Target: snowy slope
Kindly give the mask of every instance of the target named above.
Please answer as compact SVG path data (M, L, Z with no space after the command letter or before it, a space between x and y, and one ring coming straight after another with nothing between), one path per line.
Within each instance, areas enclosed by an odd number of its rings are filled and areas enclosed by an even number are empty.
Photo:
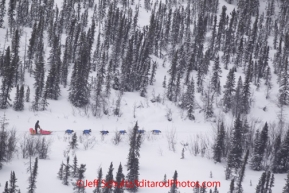
M24 136L29 137L28 129L34 126L35 122L39 119L41 127L45 130L51 130L54 134L44 137L52 142L48 160L39 160L39 167L36 192L43 193L59 192L63 193L72 192L72 185L64 186L61 181L56 178L61 163L66 161L64 154L72 137L64 134L65 129L73 129L77 134L79 142L79 148L74 152L70 152L70 161L76 155L79 163L86 164L85 178L92 182L97 176L98 167L102 167L104 177L111 162L113 162L115 176L119 163L126 165L129 147L129 140L128 135L124 135L120 144L115 145L111 142L115 132L119 130L131 130L137 121L140 128L146 130L143 143L140 152L140 180L162 181L165 173L170 180L177 169L180 181L217 181L222 183L218 190L222 193L229 191L230 181L226 181L224 175L225 163L215 164L211 158L212 154L207 152L203 157L199 155L195 156L187 147L185 151L185 159L181 159L182 143L188 142L191 146L198 138L207 139L207 148L211 148L216 127L216 122L205 122L203 113L196 112L196 122L185 119L181 110L166 99L163 103L152 103L150 99L154 90L156 97L159 93L162 97L164 93L162 86L163 78L167 73L170 63L166 62L165 67L162 67L163 59L154 58L158 64L156 83L148 88L149 98L141 98L138 93L124 93L121 105L121 117L116 117L112 115L99 118L94 117L90 111L86 112L73 107L68 101L68 88L61 88L61 98L57 101L48 100L49 106L47 111L36 112L30 111L31 103L25 103L25 111L16 113L12 108L0 111L0 117L5 113L9 123L8 128L17 130L18 146L22 142ZM261 87L259 91L253 86L255 102L249 116L251 121L259 120L257 127L261 128L265 121L272 123L277 121L278 108L276 104L277 100L278 87L275 74L272 80L274 84L269 100L265 98L265 88ZM27 191L29 175L26 171L29 160L23 159L19 147L18 151L11 162L5 163L3 168L0 172L0 191L4 190L5 182L9 180L10 172L14 170L18 180L17 184L23 193ZM262 172L255 172L248 168L245 173L243 187L245 193L254 193L255 189ZM167 136L172 130L176 131L177 139L176 152L170 151L168 147ZM285 182L285 174L276 174L273 192L281 192ZM140 7L139 27L149 24L149 13ZM149 192L154 193L168 192L170 188L155 188L140 188L138 192ZM233 125L234 118L229 115L224 115L220 110L216 109L215 113L226 119L228 125ZM35 93L32 87L35 79L27 73L25 79L25 84L30 85L31 93ZM95 138L93 147L85 150L84 145L85 141ZM227 4L224 0L220 0L219 13L221 5L227 5L228 13L236 6ZM173 111L173 119L170 123L165 116L169 108ZM82 129L92 129L92 135L88 137L82 135ZM223 70L221 83L224 85L228 71ZM158 129L163 132L159 135L153 135L149 132L154 129ZM24 53L25 36L22 36L20 50ZM4 39L6 30L0 28L0 39ZM109 134L103 137L99 134L101 130L109 130ZM179 188L182 193L187 192L192 192L192 188ZM115 92L110 102L114 104L117 98ZM31 29L27 28L27 41L30 37ZM86 193L92 193L93 188L86 188ZM197 102L202 103L200 96L196 95ZM270 57L273 58L274 51L270 51ZM235 77L242 75L240 70ZM0 41L2 48L5 42ZM262 110L265 105L268 111ZM214 175L210 179L210 171ZM14 88L11 97L16 92ZM44 51L48 54L49 48ZM61 6L60 0L57 6ZM126 174L126 166L123 173ZM289 110L284 110L288 114ZM264 7L265 2L261 5Z

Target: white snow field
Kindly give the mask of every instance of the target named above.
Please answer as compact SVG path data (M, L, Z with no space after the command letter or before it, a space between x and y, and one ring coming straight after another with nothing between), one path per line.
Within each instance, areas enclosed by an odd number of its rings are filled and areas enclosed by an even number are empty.
M66 162L66 155L70 156L71 165L75 154L78 159L78 164L86 164L85 180L92 181L97 178L98 169L102 166L103 176L107 174L110 163L113 162L114 169L113 173L115 177L119 164L122 163L124 175L128 174L126 166L129 149L129 138L128 134L122 136L122 140L118 145L114 145L112 141L115 133L120 130L131 130L137 121L140 129L146 130L140 152L139 169L139 179L149 181L163 181L165 173L168 179L172 179L175 169L178 173L178 181L202 181L220 182L219 193L225 193L229 191L230 181L225 179L225 162L219 163L213 163L211 148L214 142L217 122L204 120L203 112L199 112L200 109L195 110L196 121L191 121L185 118L185 113L174 104L166 99L161 103L151 103L152 93L163 95L165 90L162 86L163 78L167 73L170 64L167 60L164 68L162 65L164 60L152 56L158 64L158 70L155 84L148 87L148 98L141 98L138 92L124 93L121 103L121 116L117 117L112 114L99 117L94 117L90 111L74 108L68 100L68 88L61 88L61 97L57 101L49 100L48 110L36 112L31 111L31 103L25 103L25 110L21 112L14 111L11 107L5 110L0 110L0 116L5 115L9 123L7 129L15 129L17 133L17 151L12 160L4 165L0 173L0 192L4 191L5 182L10 180L10 171L16 172L17 184L22 193L27 192L29 175L27 171L29 159L23 159L20 147L24 137L45 138L51 142L48 159L39 159L36 193L69 193L73 191L73 187L71 183L66 187L57 177L61 162ZM262 128L266 121L271 124L278 122L278 115L277 96L279 87L276 83L276 75L272 73L274 85L269 100L265 98L265 88L263 83L258 92L253 84L252 87L254 103L248 118L249 123L256 122L256 128ZM242 185L245 193L254 193L260 177L263 171L257 172L250 169L248 165ZM69 142L72 137L63 132L67 129L73 129L78 135L78 149L67 153ZM30 136L28 129L33 127L38 119L43 130L53 131L51 135L43 136ZM285 182L286 174L275 174L275 185L273 189L273 193L281 193ZM137 192L144 193L165 193L169 192L169 187L141 187ZM207 152L203 155L193 155L194 143L206 142ZM141 7L139 15L139 27L149 24L150 14ZM215 108L215 116L225 118L227 126L233 126L234 120L230 114L224 114L221 109ZM175 153L169 149L167 137L171 132L175 132L176 148ZM26 72L25 84L30 86L31 101L34 95L34 78ZM237 6L227 4L224 0L220 0L219 11L219 17L222 5L226 5L228 14ZM6 29L0 29L0 49L4 47ZM192 187L180 187L179 192L184 193L194 192ZM22 57L24 52L25 35L22 35L20 48ZM185 150L185 158L180 160L184 142L190 144ZM221 85L224 85L228 71L222 69L222 76ZM172 121L167 121L166 114L168 109L172 109ZM91 136L82 136L83 129L92 129ZM117 92L113 91L110 103L114 104L117 98ZM163 131L158 135L152 135L150 131L156 129ZM197 92L196 97L197 103L202 104L201 96ZM31 29L26 27L27 41L30 37ZM86 193L92 193L95 188L87 186ZM272 61L275 50L270 50L270 66ZM104 136L100 134L100 130L108 130L109 134ZM261 13L265 8L265 0L261 0ZM49 47L45 45L45 54L49 55ZM15 90L14 87L10 97L14 100ZM235 73L237 78L242 73L239 68L240 72ZM89 139L92 144L85 148ZM62 1L58 0L57 4L60 8ZM285 108L285 115L289 113L288 108ZM6 43L6 47L10 43L11 37ZM62 37L63 45L66 37ZM4 23L7 27L7 17ZM262 110L266 105L267 111ZM212 178L209 176L212 171ZM270 37L270 42L274 38Z

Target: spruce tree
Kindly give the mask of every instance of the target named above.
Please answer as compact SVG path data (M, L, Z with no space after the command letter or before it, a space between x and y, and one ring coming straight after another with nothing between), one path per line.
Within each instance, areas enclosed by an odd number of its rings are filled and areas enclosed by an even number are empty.
M69 87L70 92L69 95L69 99L74 106L77 107L82 107L88 104L90 94L87 82L87 76L84 75L83 68L84 68L81 63L77 61L74 65L72 74L71 78L70 89Z
M113 71L112 73L113 67L113 62L114 61L110 60L109 65L107 71L107 75L105 79L105 93L106 97L109 97L111 93L111 87L112 87L111 83L113 76Z
M266 186L268 190L268 192L272 192L272 187L274 187L275 178L273 173L272 172L271 178L267 180L267 185L269 182L269 187L268 185ZM270 183L269 181L270 179Z
M114 170L112 162L111 162L108 173L107 174L105 180L105 184L102 189L102 193L112 193L113 191L113 178L114 180L113 174L113 170Z
M193 69L195 69L195 63L194 65L195 61L195 56L193 53L190 57L188 62L187 63L187 70L186 68L187 72L186 73L185 84L188 85L190 77L190 75Z
M235 61L235 66L236 70L237 68L242 66L243 51L243 39L242 37L239 43L239 45L237 51L237 55Z
M181 155L181 159L184 159L185 158L184 153L184 149L183 147Z
M256 193L267 193L272 192L272 188L274 185L274 174L270 174L272 173L269 171L265 172L263 172L259 180L258 184L256 188Z
M63 178L63 167L64 165L62 161L58 174L57 178L58 176L58 179L62 180Z
M58 66L57 68L56 64L54 64L50 67L52 68L49 70L45 86L45 91L47 94L47 98L51 99L58 100L58 99L60 95L60 89L59 85L60 79L58 72L57 71Z
M66 164L64 164L64 170L63 174L62 183L65 185L69 185L69 178L71 175L69 160L69 155L67 158Z
M242 89L243 85L241 76L240 76L237 84L236 91L233 97L233 105L232 112L234 116L238 116L241 112L242 106L241 100L242 96Z
M201 185L200 187L199 181L197 181L195 187L194 185L193 192L196 193L200 193Z
M0 5L0 28L3 28L4 18L6 11L5 5L6 1L5 0L1 0Z
M15 111L22 111L24 108L24 86L22 85L19 90L19 85L17 85L16 90L16 96L14 102L13 107Z
M45 86L45 90L47 93L47 98L51 99L58 100L58 99L60 95L60 76L61 62L61 58L60 60L61 53L60 42L59 37L55 36L53 41L53 45L51 50L50 51L50 55L48 59L49 61L50 66L50 70L49 70Z
M289 174L288 172L287 177L285 180L286 182L284 188L283 186L283 190L282 193L288 193L289 191Z
M8 16L8 22L10 29L11 27L10 31L11 30L15 27L15 16L16 4L16 0L11 0L9 1Z
M89 59L89 51L87 48L88 44L86 35L83 31L81 34L78 34L79 38L75 39L75 40L78 45L79 46L75 46L75 53L77 50L77 58L75 61L71 77L71 81L69 91L69 99L72 104L76 107L82 107L86 106L89 102L90 92L88 81L89 73L90 69L90 65L88 61Z
M203 186L201 187L199 192L202 193L207 193L207 187L205 186Z
M271 71L270 67L267 67L265 77L265 84L267 88L266 91L266 99L269 98L269 90L273 89L272 88L272 84L271 79L272 78Z
M218 94L218 95L221 94L220 79L220 73L222 72L220 66L219 57L218 54L215 58L215 61L213 69L213 75L211 79L212 90Z
M38 158L35 158L35 160L33 168L30 174L29 181L28 193L35 193L36 185L36 179L38 172Z
M32 32L31 34L31 38L29 39L28 52L28 62L30 73L32 70L32 66L31 64L32 60L34 57L37 44L37 22L35 22L33 26Z
M152 70L150 79L149 83L150 81L150 85L153 85L156 80L155 79L157 67L157 63L155 61L152 66Z
M273 147L273 160L271 168L273 172L275 172L274 169L278 164L280 158L278 154L279 154L279 150L281 145L281 134L279 134L275 139L273 145L274 149Z
M18 29L16 29L13 34L13 36L11 44L11 52L14 57L19 55L19 48L20 38L20 34ZM17 82L16 83L17 85Z
M236 119L235 121L233 131L233 135L230 143L231 147L228 157L227 164L230 169L235 168L233 169L238 169L241 167L242 161L242 157L243 149L241 144L240 141L242 141L242 122L239 115Z
M181 89L181 74L180 72L177 76L177 79L174 92L174 96L173 101L176 102L178 101L180 95Z
M70 55L69 52L69 44L70 39L68 36L66 39L65 48L64 52L63 57L61 68L61 82L66 89L67 83L68 70L69 64Z
M47 101L48 96L48 92L45 90L43 95L39 103L39 110L44 111L46 110L49 104Z
M166 76L164 76L164 79L162 84L163 88L166 88Z
M217 186L215 186L214 190L215 191L211 193L219 193L218 188L217 190Z
M249 113L250 109L250 98L251 94L250 89L250 74L252 70L253 69L249 68L250 65L249 65L247 71L244 84L242 90L241 102L242 108L242 113L247 114Z
M288 77L289 79L288 72L288 58L286 58L286 61L284 66L284 70L282 70L282 74L280 83L279 92L279 103L282 105L289 105L289 82Z
M216 48L215 52L218 53L216 52L220 51L222 40L223 35L225 31L226 19L226 12L227 8L228 7L224 6L222 8L222 13L221 13L218 27L218 31L216 39Z
M8 184L9 186L8 181L6 181L4 191L3 193L9 193L9 189L8 186Z
M195 102L195 89L194 80L192 76L192 80L189 83L187 87L187 90L185 94L184 95L182 103L182 107L187 109L187 115L189 119L190 120L194 120L195 118L193 114L194 114Z
M41 99L44 89L44 80L45 76L44 63L44 46L43 41L41 38L40 41L37 47L38 49L35 60L35 66L34 77L35 81L34 85L35 91L35 95L33 103L33 109L36 111L40 110L40 103Z
M211 57L213 57L215 53L215 49L216 37L216 33L217 29L216 31L217 21L217 17L215 14L214 18L214 22L212 31L212 35L210 41L210 48L209 48L211 52Z
M246 165L248 161L249 154L249 150L247 150L243 161L242 166L239 172L238 180L237 182L236 193L242 193L243 191L242 184L244 177L246 166Z
M203 96L204 89L203 85L204 81L204 75L200 68L198 68L197 73L197 92L202 94Z
M116 180L115 178L116 184L116 185L114 189L113 193L123 193L124 191L124 180L125 176L124 176L122 167L121 162L118 169L118 170L116 174Z
M4 115L4 116L2 120L1 121L0 141L0 168L1 170L3 166L3 162L6 162L8 160L7 155L8 154L7 149L8 144L7 143L9 137L5 127L6 127L7 123L6 121L5 114Z
M233 179L232 178L230 185L230 189L229 193L234 193L235 185L234 184L235 180Z
M216 140L213 148L213 154L214 152L213 158L215 162L221 162L221 158L224 156L225 142L225 129L224 124L222 121L221 124L218 128Z
M101 108L102 104L102 90L103 84L105 77L105 70L106 58L105 53L104 51L101 60L102 60L100 65L97 71L96 83L95 92L94 103L95 112L99 112Z
M10 183L9 193L16 193L17 191L17 187L19 186L16 185L17 179L15 175L14 171L12 171L10 177L9 183Z
M289 130L287 130L283 141L282 142L280 147L278 151L277 149L277 153L275 157L274 158L272 167L272 171L275 173L286 173L289 169L288 161L289 159Z
M173 180L174 182L175 183L171 184L171 187L169 193L177 193L178 191L177 192L178 188L177 185L178 175L177 171L175 171L173 176Z
M73 177L77 177L78 172L77 174L78 171L76 170L78 169L77 162L78 162L77 159L76 154L74 157L73 164L73 168L72 175Z
M225 86L224 84L225 91L224 89L223 104L224 105L223 107L225 112L227 112L232 109L233 105L233 98L235 90L235 74L234 69L230 69L230 70L227 76L227 80Z
M234 44L232 43L234 40L234 32L233 25L235 21L236 16L236 12L235 9L230 13L231 17L228 28L226 29L224 34L225 36L224 44L223 49L223 51L224 53L222 58L224 63L224 69L228 70L228 64L230 63L230 59L232 54Z
M171 67L169 71L170 77L167 87L167 96L170 101L174 101L173 100L175 97L175 93L176 95L175 91L177 76L177 65L178 55L178 51L176 51L173 58L171 65Z
M203 107L205 114L205 118L208 119L212 118L214 115L213 105L214 99L215 91L212 90L212 85L210 84L206 90L204 92L204 100L203 98L204 103L204 107Z
M77 183L77 182L82 181L83 181L85 177L84 174L86 170L86 165L82 164L81 164L79 169L77 170L79 171L78 174L77 180L75 184L74 185L74 193L83 193L87 192L85 190L85 186L82 186Z
M256 135L255 140L254 147L254 151L253 156L250 163L251 169L258 171L260 171L262 168L262 162L265 151L267 147L267 142L269 137L268 136L268 127L267 122L266 122L260 134L260 136Z
M11 90L13 87L13 81L15 70L15 66L12 65L12 62L10 54L10 48L8 45L8 47L6 50L3 63L5 63L4 64L2 72L3 79L2 77L1 93L0 104L0 108L5 109L8 107L10 98L10 94Z
M18 100L19 106L19 110L24 110L24 104L25 96L24 85L21 85L19 95L19 102Z
M97 182L98 182L95 189L94 188L93 193L101 193L102 188L101 190L102 180L102 168L99 168Z
M77 137L76 133L74 133L70 142L69 145L71 149L77 149L78 147Z
M133 129L130 136L130 148L128 158L127 168L128 172L127 177L127 181L132 182L136 182L138 181L139 173L139 150L141 142L141 138L140 135L142 134L137 134L138 132L138 125L137 122ZM132 192L136 192L138 190L138 186L134 183L133 184L128 190Z
M14 110L17 111L19 110L19 102L18 104L19 98L19 85L17 85L16 88L16 94L13 105Z
M277 30L279 29L278 26L278 21L276 18L274 28L274 33L273 48L276 49L277 48L278 34L279 31Z

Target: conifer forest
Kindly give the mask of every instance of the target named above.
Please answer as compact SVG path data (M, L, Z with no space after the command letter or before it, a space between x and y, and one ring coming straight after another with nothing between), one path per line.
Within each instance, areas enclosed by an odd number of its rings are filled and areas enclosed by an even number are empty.
M289 193L289 4L289 0L0 0L0 192L10 193L150 193Z

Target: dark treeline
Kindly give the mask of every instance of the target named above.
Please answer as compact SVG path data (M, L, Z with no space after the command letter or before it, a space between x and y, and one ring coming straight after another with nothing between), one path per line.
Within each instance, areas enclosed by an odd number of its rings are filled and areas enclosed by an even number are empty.
M108 105L112 90L119 91L118 99L119 103L124 92L138 91L142 97L148 96L147 87L154 84L157 73L158 64L152 60L152 55L164 59L170 63L168 74L164 81L167 99L178 104L187 112L189 118L194 119L193 113L195 108L201 108L207 118L214 117L214 101L215 97L221 97L223 112L230 112L235 116L249 113L252 103L252 95L251 90L254 84L257 89L263 84L267 87L266 97L270 98L271 81L272 73L277 74L280 87L279 100L280 106L289 105L287 75L288 29L283 26L288 25L287 1L281 1L279 14L275 10L276 4L275 0L268 1L265 12L258 11L259 1L240 0L236 2L228 0L228 3L237 3L237 9L228 13L226 6L220 7L218 1L205 0L201 1L171 1L151 3L147 1L137 3L133 1L116 1L64 1L60 9L54 5L54 1L46 1L42 4L37 1L11 1L8 8L1 4L0 22L7 16L8 22L7 31L5 41L12 44L6 46L1 55L0 73L2 77L1 92L1 109L8 108L11 100L10 93L12 88L19 86L13 106L15 110L24 110L24 97L29 88L25 88L24 75L26 71L35 77L32 109L36 111L46 109L49 104L47 99L58 100L61 95L61 89L68 87L69 91L69 101L76 107L91 107L94 115L107 114ZM140 28L138 23L139 11L141 6L151 13L149 25ZM25 33L25 52L23 57L19 55L20 39ZM203 101L203 105L197 107L194 101L195 91L201 94ZM269 51L277 49L272 66L269 66ZM221 86L220 77L223 72L228 72L226 84ZM31 27L32 31L29 38L23 27ZM49 56L45 57L46 44L50 47ZM235 77L236 71L245 73L243 77ZM268 44L269 37L273 37L273 47ZM44 68L48 66L49 70L46 75ZM89 13L93 14L91 18L87 17ZM192 72L196 72L195 81ZM73 71L69 78L69 70ZM221 15L217 15L220 8ZM30 97L26 95L26 102ZM210 65L214 63L210 71ZM114 113L118 113L117 108Z
M31 90L25 84L24 76L26 71L35 78L34 91L31 102L32 109L36 111L47 109L49 99L58 100L61 95L61 89L68 87L69 91L69 101L76 107L91 107L95 116L108 113L109 99L113 90L118 91L118 98L119 104L124 92L138 91L142 97L148 96L147 87L154 84L157 73L158 64L152 60L152 54L170 63L168 74L164 81L167 100L178 103L181 108L187 111L187 115L192 121L194 109L199 108L204 112L207 119L214 116L214 99L220 97L222 102L221 106L226 113L230 112L235 116L242 114L248 114L252 105L252 95L251 90L253 85L258 89L263 83L266 87L266 98L270 97L271 82L272 72L278 76L280 106L289 105L287 76L288 52L288 29L284 26L288 25L287 1L281 1L279 14L276 10L275 0L268 1L265 12L258 11L259 1L240 0L236 2L228 0L228 3L237 3L237 9L229 12L225 6L219 7L218 1L205 0L201 1L171 1L151 3L147 1L137 3L133 1L118 1L64 1L60 8L54 5L54 1L46 1L41 4L37 1L11 1L8 8L2 2L0 10L0 22L4 19L7 13L8 26L1 25L7 29L5 41L5 50L1 53L0 73L2 77L1 92L1 109L8 108L11 104L10 91L15 87L19 87L14 103L14 110L24 110L24 101L30 101L28 96L23 93ZM140 6L151 12L149 25L140 28L138 22ZM203 99L203 105L197 107L194 101L195 92L200 93ZM19 54L20 38L25 35L24 55ZM269 67L269 51L276 49L273 66ZM220 79L221 73L227 73L227 80L225 85L221 85ZM27 37L24 27L32 28L31 35ZM46 44L50 48L48 57L45 56ZM236 71L244 73L244 76L236 77ZM268 40L273 37L273 45L269 45ZM118 106L113 112L118 115ZM45 75L45 66L49 69ZM220 8L221 15L217 15ZM71 70L71 77L67 76ZM92 17L87 17L90 12Z
M284 108L289 105L288 57L289 53L289 0L267 0L265 10L259 10L260 0L226 0L227 3L236 5L236 9L230 10L225 6L219 6L219 0L168 0L164 1L108 0L84 0L80 1L64 0L60 8L51 0L40 1L36 0L10 0L7 8L5 0L0 1L0 27L7 29L3 49L0 56L0 75L2 79L0 94L0 108L5 109L11 106L18 111L24 110L26 102L31 103L32 110L37 111L47 110L50 100L59 100L62 89L69 89L68 99L75 108L90 108L94 116L113 114L120 117L120 106L123 94L127 92L138 92L141 97L148 97L148 86L154 85L160 65L153 60L153 56L164 60L163 66L169 64L167 75L163 77L164 97L184 110L189 121L195 119L194 112L197 108L208 120L215 117L215 108L222 109L224 113L231 114L235 117L235 123L232 129L226 129L223 123L219 125L214 149L214 161L221 162L224 158L227 162L226 179L232 179L232 171L242 176L247 162L253 170L265 170L269 168L275 173L285 173L289 171L289 134L285 127ZM273 84L279 85L278 106L280 110L276 136L269 136L267 122L262 130L253 130L246 117L253 107L253 90L263 88L266 99L270 99ZM149 17L149 25L140 27L139 22L140 13L144 8ZM30 98L30 88L25 83L25 74L32 76L35 80ZM232 180L232 188L236 182L237 191L242 192L241 184L244 177ZM113 107L113 112L110 112L110 97L117 97ZM20 39L25 39L24 52L20 54ZM10 93L16 87L16 95L12 105ZM224 73L226 77L225 85L221 83L221 77ZM200 104L196 102L195 95L199 95L202 100ZM272 178L271 174L265 173L264 181ZM274 54L271 66L270 52ZM277 77L275 83L272 78L273 74ZM27 28L31 28L31 33L26 33ZM159 97L151 101L160 101ZM47 46L50 53L45 53ZM271 160L264 161L265 156ZM237 78L237 74L243 74Z

